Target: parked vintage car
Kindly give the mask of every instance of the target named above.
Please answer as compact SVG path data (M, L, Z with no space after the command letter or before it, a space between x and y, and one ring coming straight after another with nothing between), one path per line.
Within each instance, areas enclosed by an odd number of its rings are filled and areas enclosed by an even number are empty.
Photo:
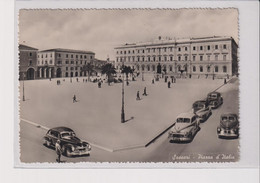
M169 134L168 139L169 137L171 141L176 142L191 142L196 134L200 129L199 124L200 126L200 119L196 114L192 113L181 113L177 118L175 124L169 132Z
M203 122L207 120L212 113L211 108L209 105L208 101L206 100L201 100L194 102L192 106L193 108L193 113L197 115L200 119L201 117L201 122Z
M75 132L71 129L66 127L57 127L49 130L48 131L44 137L44 143L43 143L46 147L50 147L55 148L55 145L58 139L60 140L60 144L62 149L62 154L69 157L72 156L90 155L91 146L89 143L82 141L77 137L76 136Z
M238 116L236 114L232 113L225 113L227 114L222 114L220 118L220 125L221 126L217 127L217 133L219 138L238 138L239 136L239 125Z
M223 99L220 93L218 92L212 92L207 95L207 100L212 109L216 109L217 108L221 105L223 104Z

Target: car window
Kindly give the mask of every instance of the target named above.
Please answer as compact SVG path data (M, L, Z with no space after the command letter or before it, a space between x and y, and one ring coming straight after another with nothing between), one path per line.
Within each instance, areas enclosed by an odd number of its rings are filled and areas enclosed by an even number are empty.
M227 115L226 117L225 115L223 118L222 116L222 121L227 121L228 119Z
M232 116L230 116L229 119L229 121L235 121L235 118Z
M190 119L188 118L177 118L177 122L180 123L189 123L190 121Z

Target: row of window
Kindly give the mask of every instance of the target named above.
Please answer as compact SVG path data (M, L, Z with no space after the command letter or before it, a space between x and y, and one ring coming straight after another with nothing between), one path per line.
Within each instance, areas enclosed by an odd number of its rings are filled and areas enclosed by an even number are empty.
M83 68L81 67L75 67L75 70L80 70ZM70 71L71 70L74 70L74 67L70 67ZM66 67L66 71L68 71L69 69L69 67Z
M85 64L86 66L87 62L88 61L75 61L75 63L76 65L81 64ZM53 62L51 59L48 63L48 61L43 62L45 61L41 61L42 66L44 64L52 64ZM65 61L65 64L74 64L74 61L70 61L69 63L69 61ZM62 65L62 61L57 61L57 64ZM40 65L40 61L38 61L38 65Z
M199 72L204 72L204 67L202 66L192 66L192 70L193 72L197 72L197 67ZM155 65L149 66L151 65L147 65L146 68L147 71L154 71L156 70L156 66ZM145 66L143 64L141 67L138 65L136 67L137 71L141 70L140 69L143 71L145 70ZM222 66L222 72L225 73L227 72L227 66ZM214 66L214 72L218 73L219 71L219 66ZM205 66L205 67L207 71L207 72L211 72L211 66ZM184 67L184 71L188 72L188 67L186 64ZM171 64L169 67L169 71L173 71L173 67ZM181 66L179 66L181 65L177 66L177 70L180 71L181 71ZM163 66L163 70L167 70L167 67L165 66ZM117 65L117 69L119 68ZM132 66L133 68L135 67L133 66Z
M206 50L217 50L219 49L219 45L209 45L205 46L192 46L192 50L194 51L199 50L201 51ZM159 52L164 51L162 52L167 52L167 48L171 53L173 51L173 47L164 47L162 48L148 48L146 49L147 53L151 53L151 52L155 53L157 49ZM117 51L117 54L128 54L126 53L130 54L133 53L131 54L140 53L145 53L145 49L142 49L138 50L133 50ZM186 51L188 51L188 47L187 46L185 47L178 47L177 49L179 52L183 50ZM223 49L227 49L227 45L225 43L223 46Z
M135 61L135 56L130 57L130 56L128 57L117 57L116 60L118 62L122 62L124 58L124 61L133 62ZM200 55L199 56L199 61L209 61L213 58L212 57L211 55L206 55L207 56L205 59L205 55ZM171 56L170 55L169 60L167 56L161 57L162 56L158 56L158 61L161 62L159 61L173 61L173 56ZM179 61L183 61L181 60L188 61L188 56L178 56L177 59ZM156 58L156 56L148 56L147 59L148 62L153 61L157 61ZM145 61L145 57L144 56L140 57L138 55L137 60L137 62L142 61L144 62ZM214 61L218 61L219 59L219 55L214 55ZM227 57L227 55L225 54L222 55L223 61L226 61ZM192 57L192 61L196 61L197 57L198 56L194 55Z
M78 58L83 59L84 56L84 59L87 59L87 55L75 55L75 58L78 59ZM44 58L44 54L38 54L38 58L41 58L39 57ZM70 58L74 58L74 55L72 54L71 53ZM45 57L46 58L48 58L48 54L46 52ZM66 58L69 58L69 54L66 54ZM49 54L50 58L52 58L52 53ZM90 55L90 59L93 59L93 57L94 56ZM59 59L61 56L61 54L58 54Z

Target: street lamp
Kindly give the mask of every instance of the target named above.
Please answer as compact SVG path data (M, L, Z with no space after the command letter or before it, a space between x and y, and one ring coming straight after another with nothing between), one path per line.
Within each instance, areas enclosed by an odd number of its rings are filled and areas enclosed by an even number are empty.
M122 70L121 71L123 75L122 78L123 82L122 80L122 101L121 116L121 123L124 123L125 122L125 118L124 105L124 75L123 71L124 67L124 63L123 61Z
M25 97L24 88L24 77L25 73L23 73L23 101L25 101Z

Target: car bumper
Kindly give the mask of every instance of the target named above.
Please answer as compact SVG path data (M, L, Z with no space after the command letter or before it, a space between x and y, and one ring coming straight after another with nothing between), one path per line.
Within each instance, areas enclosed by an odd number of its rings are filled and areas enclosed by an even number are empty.
M223 130L219 132L216 133L218 133L218 137L221 138L238 138L239 134L238 136L238 133L233 133L229 132L231 133L226 132Z
M70 156L77 156L90 155L90 150L75 150L77 151L73 151L68 154Z
M189 137L184 136L180 137L175 137L174 135L170 135L168 138L174 142L186 142L191 141L191 138Z

